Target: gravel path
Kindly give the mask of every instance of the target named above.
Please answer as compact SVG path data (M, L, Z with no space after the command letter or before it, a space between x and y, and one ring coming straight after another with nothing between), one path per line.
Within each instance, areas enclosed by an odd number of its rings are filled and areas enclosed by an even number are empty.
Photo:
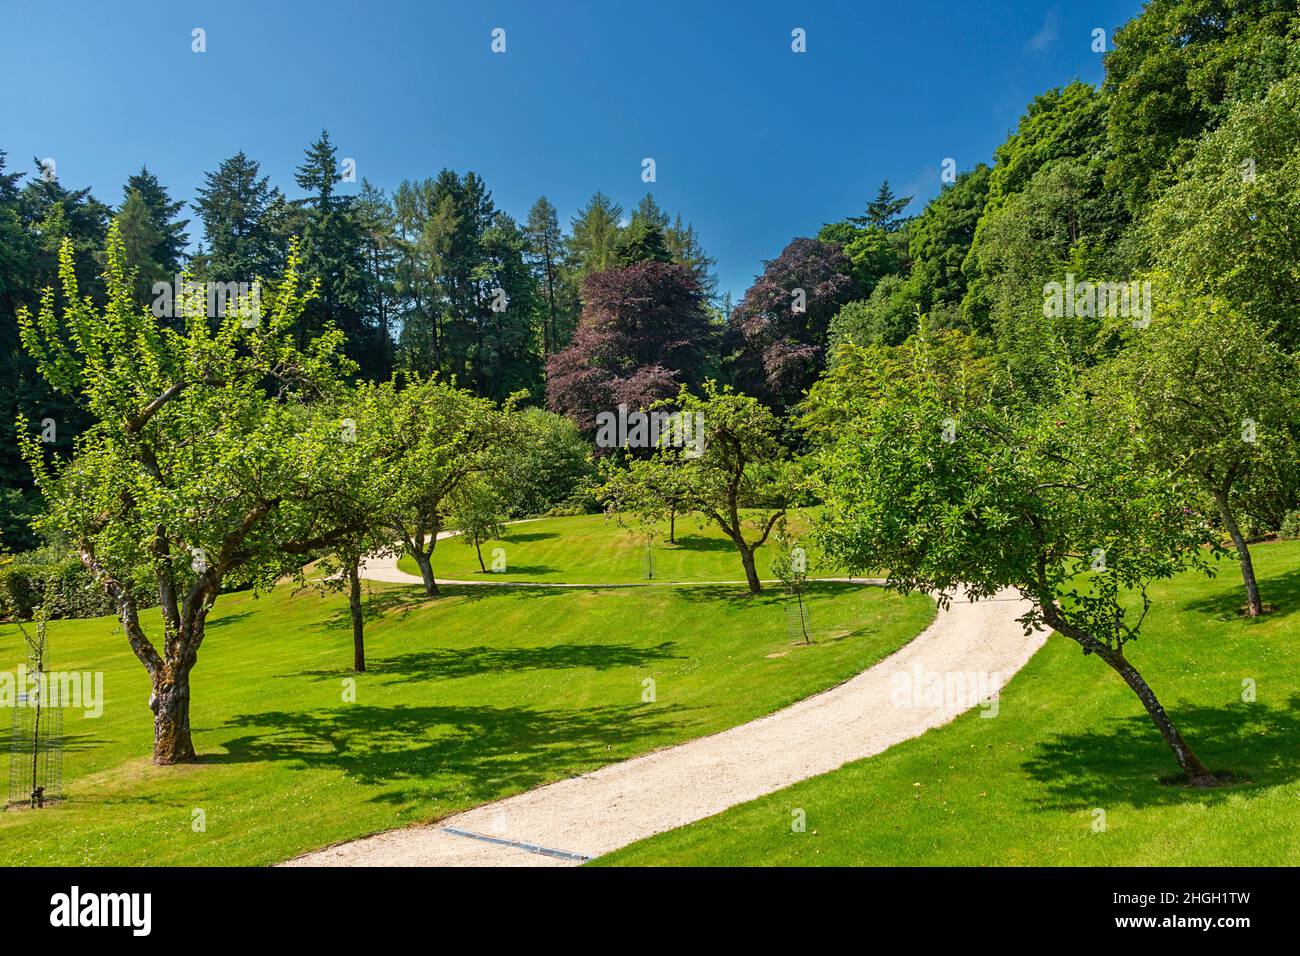
M304 855L286 866L572 866L643 838L714 815L730 807L869 756L946 723L978 703L967 687L979 686L981 696L1004 685L1046 641L1043 631L1026 636L1016 620L1028 607L1016 594L976 603L955 599L923 632L897 652L844 683L763 718L457 814L432 825L389 831ZM366 578L416 584L420 579L396 568L396 558L368 560ZM946 677L951 689L938 700L919 691L933 686L926 676ZM438 582L506 586L509 582ZM669 586L672 582L650 582L625 586ZM908 685L918 687L916 694L899 691Z

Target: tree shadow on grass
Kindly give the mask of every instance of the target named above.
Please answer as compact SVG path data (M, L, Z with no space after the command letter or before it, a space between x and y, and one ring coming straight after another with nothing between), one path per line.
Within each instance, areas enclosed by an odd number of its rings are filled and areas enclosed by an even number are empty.
M476 568L468 575L463 572L457 572L456 576L464 578L470 576L476 580L490 581L494 580L510 580L505 575L539 575L555 573L561 570L551 565L508 565L505 572L495 572L490 570L486 572Z
M773 609L772 613L784 613L787 596L781 584L774 582L766 582L758 594L751 594L745 584L714 584L684 585L674 589L674 593L689 603L725 604L731 607L768 607ZM863 585L844 582L821 582L808 582L805 592L805 599L814 608L819 600L861 590Z
M442 648L391 656L376 660L368 667L373 673L398 677L398 683L427 681L431 679L469 677L485 673L533 670L578 669L606 670L623 667L637 667L664 660L685 659L685 655L673 654L674 642L666 641L650 648L624 644L560 644L531 648L481 646L460 648Z
M739 554L734 543L727 539L710 537L696 534L680 534L676 535L675 546L664 541L664 548L695 552L722 552L731 551L737 553L737 564L739 568Z
M560 535L556 532L518 532L509 534L500 539L505 543L524 543L556 538Z
M255 609L220 614L207 620L204 625L205 631L209 631L223 627L249 619L254 616Z
M370 798L374 802L401 804L413 799L440 799L464 805L492 799L510 791L526 789L559 778L585 772L661 741L683 718L688 708L636 705L588 707L577 710L541 710L523 707L486 707L478 706L384 707L348 704L333 710L299 713L280 711L240 715L228 722L226 727L247 732L225 742L227 753L203 757L209 763L287 762L301 769L333 769L366 786L386 788Z
M1269 613L1254 620L1239 613L1246 603L1245 591L1241 580L1239 568L1234 565L1221 569L1221 580L1234 585L1204 598L1182 604L1186 610L1210 615L1221 620L1237 620L1244 624L1264 623L1295 614L1300 608L1300 567L1262 578L1259 583L1261 601L1275 609ZM1228 572L1236 577L1227 577Z
M772 609L772 613L776 614L784 605L784 593L779 585L764 585L758 594L751 594L744 582L735 584L690 584L672 588L673 595L687 603L698 604L726 605L731 608L750 608L763 607ZM743 579L743 569L738 577Z
M1079 810L1123 804L1136 807L1219 803L1244 790L1254 790L1300 780L1300 697L1292 697L1287 707L1271 707L1258 703L1211 707L1177 704L1169 712L1188 744L1215 774L1232 776L1231 784L1206 790L1179 785L1178 766L1150 718L1144 714L1109 720L1101 730L1057 735L1038 745L1036 754L1021 765L1028 775L1043 786L1042 809Z
M534 597L553 596L582 590L573 588L558 588L544 584L534 585L520 583L505 587L493 587L439 584L440 595L436 597L427 597L419 586L399 586L373 590L362 601L363 622L372 623L394 614L401 620L414 612L435 610L448 598L459 598L464 601L475 602L513 594ZM351 616L348 604L344 600L329 617L312 625L315 629L324 631L351 630Z
M685 655L673 653L675 643L666 641L650 648L624 644L558 644L532 648L479 646L469 647L442 647L372 659L367 662L367 673L389 677L388 684L422 682L436 679L472 677L480 674L537 670L587 669L606 670L623 667L638 667L665 660L685 659ZM335 680L352 674L352 670L342 668L299 672L285 677L308 677L320 680Z

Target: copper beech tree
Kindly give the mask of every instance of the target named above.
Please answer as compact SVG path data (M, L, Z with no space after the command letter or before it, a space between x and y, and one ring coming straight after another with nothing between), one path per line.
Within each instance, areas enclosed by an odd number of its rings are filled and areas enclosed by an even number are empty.
M201 292L191 292L174 317L159 318L136 302L117 224L111 226L107 243L106 304L101 310L79 292L70 243L60 250L62 310L48 289L36 314L19 314L22 342L54 389L79 398L92 418L69 461L49 461L29 424L20 422L25 454L48 506L41 530L66 536L98 583L111 596L130 647L149 674L154 725L153 762L166 765L196 758L190 727L191 674L198 661L209 615L223 588L240 583L266 588L349 530L345 523L329 528L318 519L325 506L347 514L332 498L349 492L349 471L363 463L335 420L318 412L319 404L337 390L350 365L341 354L342 334L332 328L300 348L294 344L293 325L313 291L300 289L296 247L283 277L261 303L245 301L212 317Z

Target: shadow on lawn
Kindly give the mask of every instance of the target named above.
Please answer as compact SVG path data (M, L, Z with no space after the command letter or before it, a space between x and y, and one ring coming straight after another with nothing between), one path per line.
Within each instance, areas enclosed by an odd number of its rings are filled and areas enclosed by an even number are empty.
M737 584L714 584L684 585L674 589L674 593L689 603L725 604L734 607L768 606L774 609L772 613L784 613L786 594L780 582L765 581L759 594L751 594L743 582L743 568L737 563ZM805 599L814 609L820 599L861 590L863 585L841 582L817 581L806 584Z
M560 535L556 532L520 532L508 534L500 540L506 543L524 543L557 538Z
M253 617L255 612L252 608L248 610L220 614L209 619L204 623L205 631L209 631L223 627L249 619Z
M376 660L369 667L370 672L399 678L395 683L418 682L432 679L468 677L490 672L582 668L605 670L622 667L635 667L670 659L685 659L684 655L673 653L674 642L666 641L652 647L640 647L624 644L559 644L532 648L494 647L482 646L458 648L441 648L392 656Z
M436 610L440 602L452 597L473 602L511 595L534 597L553 596L582 589L552 587L544 584L535 586L521 583L505 587L494 587L439 584L439 597L427 597L419 586L389 586L369 589L362 602L363 619L368 623L381 621L390 614L403 618L414 612ZM351 630L350 608L343 600L329 617L312 625L315 629L327 631Z
M304 713L277 711L236 716L225 727L249 731L223 743L228 752L203 757L205 763L291 762L303 769L337 769L365 786L385 786L371 801L398 804L414 799L440 800L451 806L465 806L593 769L660 741L678 723L686 708L623 705L565 710L475 706L382 707L351 704L332 711Z
M624 644L604 644L586 645L569 643L530 648L476 646L472 647L444 647L368 660L367 673L389 678L386 683L394 684L429 681L434 679L470 677L485 673L536 670L556 670L578 668L605 670L622 667L637 667L664 660L685 659L685 655L673 653L675 643L667 641L651 648ZM335 669L305 671L283 676L332 680L351 675L351 671L341 667Z
M1201 599L1181 605L1185 610L1212 615L1221 620L1237 620L1244 624L1263 623L1290 616L1300 610L1300 568L1291 569L1285 572L1271 574L1259 582L1261 600L1264 604L1274 606L1273 611L1253 621L1239 612L1246 602L1245 592L1241 580L1239 568L1233 564L1220 569L1220 580L1233 586Z
M737 553L735 544L728 539L708 537L695 534L677 534L675 545L668 544L665 540L663 546L668 549L674 549L695 552L722 552L731 551ZM737 567L739 567L739 557L737 557Z
M1294 743L1300 736L1300 697L1292 697L1286 707L1271 707L1258 703L1210 707L1176 704L1169 711L1190 747L1214 773L1231 775L1235 783L1214 789L1196 789L1169 783L1177 777L1178 767L1151 720L1145 715L1107 721L1105 729L1080 733L1058 734L1038 746L1036 755L1021 765L1031 778L1045 786L1040 808L1077 810L1126 804L1133 807L1218 803L1243 790L1274 786L1300 780L1300 750Z

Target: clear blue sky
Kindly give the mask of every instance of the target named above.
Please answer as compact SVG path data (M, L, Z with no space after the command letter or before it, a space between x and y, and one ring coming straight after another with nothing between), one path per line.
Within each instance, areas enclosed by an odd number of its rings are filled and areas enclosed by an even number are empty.
M342 155L356 158L358 174L385 188L448 168L480 172L501 207L522 220L538 195L547 194L566 220L599 188L630 209L649 187L663 207L694 222L717 265L722 288L740 296L762 264L796 235L813 235L823 222L859 212L884 177L922 202L938 191L941 160L953 156L962 170L989 158L1035 93L1077 79L1101 82L1101 56L1091 51L1093 27L1112 30L1139 12L1139 0L939 2L606 2L314 2L292 3L8 0L0 24L0 142L12 169L32 170L32 157L54 157L61 181L117 205L125 178L147 163L177 198L192 199L205 171L242 148L291 196L299 192L291 177L305 146L327 127ZM191 29L206 29L207 53L191 53ZM807 53L791 52L791 29L807 30ZM641 183L641 160L656 159L657 183ZM490 52L494 27L506 29L506 53Z

